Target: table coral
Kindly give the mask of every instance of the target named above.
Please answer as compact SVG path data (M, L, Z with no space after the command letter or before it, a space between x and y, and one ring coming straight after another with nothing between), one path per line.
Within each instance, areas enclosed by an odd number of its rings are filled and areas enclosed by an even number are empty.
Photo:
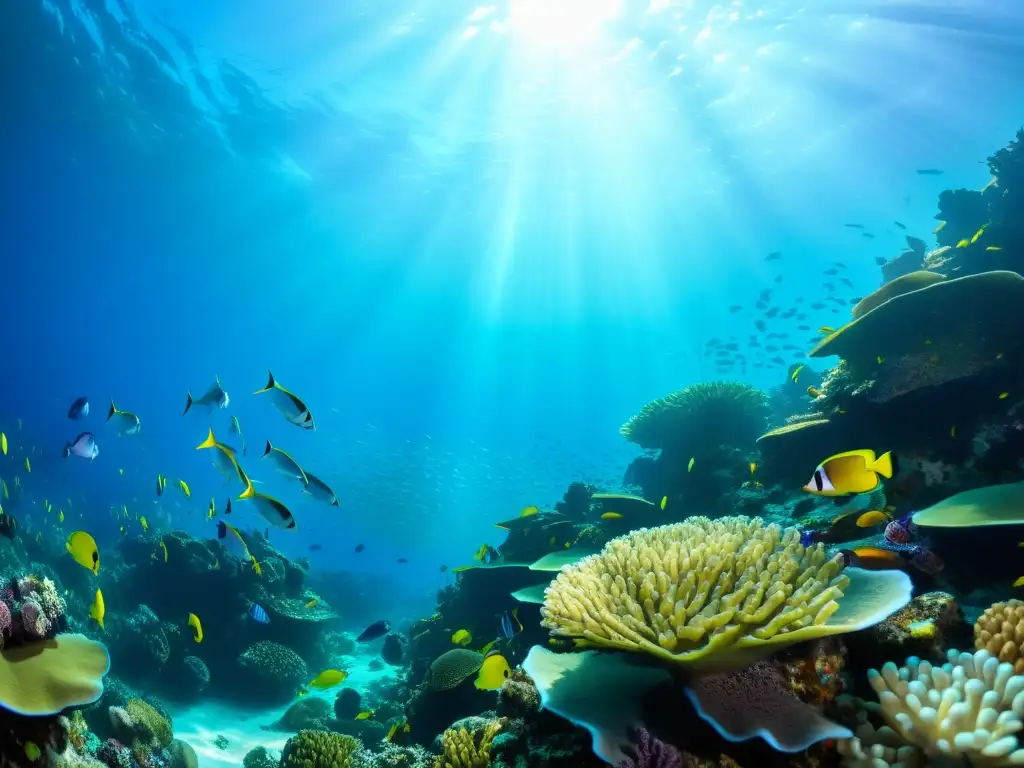
M720 669L728 656L739 666L772 648L872 625L903 605L909 600L909 579L896 572L871 572L852 569L847 575L841 558L827 558L821 544L803 547L798 529L765 524L758 518L729 517L713 521L696 516L678 524L638 530L610 541L602 551L563 569L547 589L541 623L554 634L574 638L578 645L643 653L665 661L693 665L710 659Z
M1001 661L1012 664L1016 674L1024 674L1024 656L1021 649L1024 644L1024 602L1014 599L1004 602L998 602L990 606L978 619L974 626L975 648L986 650Z
M89 704L97 700L103 693L103 678L109 669L109 656L104 646L80 634L64 634L50 640L8 648L0 652L0 706L22 715L43 715L56 714L69 707Z

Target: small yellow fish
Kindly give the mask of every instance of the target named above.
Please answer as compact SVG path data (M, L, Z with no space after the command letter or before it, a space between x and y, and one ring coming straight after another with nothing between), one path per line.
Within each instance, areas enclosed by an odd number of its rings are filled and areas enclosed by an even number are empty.
M819 333L824 334L831 334L835 332L835 328L831 327L832 326L822 325L818 330Z
M856 520L856 526L860 528L867 528L876 526L891 519L885 512L875 510L862 513Z
M499 690L511 674L511 669L505 657L497 653L492 653L485 658L474 684L479 690Z
M349 673L336 669L327 669L316 676L308 685L312 688L316 688L322 690L334 687L343 682L347 677Z
M955 438L956 436L956 427L955 425L951 427L950 432L950 436Z
M190 498L191 494L188 484L183 480L179 479L178 483L181 491L186 497L186 498Z
M145 516L140 516L139 521L144 532L148 532L149 526Z
M992 177L980 191L980 192L984 193L986 191L990 188L998 183L998 177Z
M219 559L215 558L214 562L210 567L211 570L219 570L220 568Z
M881 484L881 478L892 478L894 470L891 453L886 452L877 457L872 449L859 449L834 455L821 462L815 469L809 482L804 486L804 490L816 495L830 497L872 492Z
M1009 392L1003 392L998 395L998 399L1002 400L1007 398L1009 394Z
M998 246L987 246L984 251L993 252L997 252L1002 250L1002 247Z
M966 238L959 240L955 248L964 248L970 245L970 240Z
M309 693L308 689L303 687L304 688L300 688L296 695L298 699L305 696Z
M254 556L250 554L251 564L252 568L257 575L257 576L261 576L262 572L261 566Z
M751 462L749 465L749 470L751 475L755 474L756 470L757 470L758 466L756 462Z
M163 559L166 564L168 561L168 551L166 545L162 539L159 543L160 546L163 551Z
M472 635L467 629L459 629L452 635L451 640L455 645L465 646L472 642Z
M811 397L816 399L823 396L823 392L819 389L813 386L808 386L807 390L807 394Z
M940 220L939 224L933 228L932 233L935 234L939 233L946 226L947 222L944 220Z
M126 530L124 525L120 525L120 533L122 537L127 535L126 534Z
M878 365L884 364L885 360L884 356L878 355L880 356L876 356L876 360Z
M9 499L9 491L6 482L0 479L0 490L2 490L2 494L4 499Z
M97 622L101 630L105 630L104 624L105 608L104 598L100 589L96 589L94 600L90 608L90 617Z
M30 461L28 457L25 457L24 464L26 468L27 472L31 473L31 466Z
M368 720L373 716L374 712L373 710L366 711L360 712L355 716L354 720Z
M526 517L533 516L539 514L539 507L532 505L524 507L520 514L520 517Z
M995 360L1001 360L1003 357L1004 356L1002 352L997 353Z
M42 753L38 745L37 745L32 741L27 741L24 745L24 750L26 758L31 762L35 762L40 758Z
M60 523L63 523L65 519L65 515L64 515L63 511L59 510L58 513L58 519Z
M666 494L661 500L660 505L661 510L665 510L666 507L668 502L668 498Z
M384 741L391 742L399 729L399 723L395 723L391 725L386 736Z
M1020 577L1019 577L1013 582L1012 586L1015 588L1019 587L1023 585L1024 585L1024 576Z
M984 225L971 237L970 242L971 244L975 243L981 236L984 232L987 226L988 225Z
M926 339L924 343L926 345L930 345L932 344L932 340L930 339Z
M0 433L0 449L2 449L3 455L7 455L8 451L8 441L5 433Z
M76 562L91 571L94 575L98 575L100 561L96 543L91 535L83 531L75 531L69 535L66 544L66 549Z
M481 648L479 652L485 656L497 643L499 639L495 639L486 644L483 648Z
M200 620L194 613L189 613L188 622L188 626L192 627L194 631L194 639L196 643L201 643L203 639L203 632Z
M796 367L793 371L790 377L793 383L797 383L800 372L804 369L805 366L801 364Z
M692 471L693 468L695 463L695 458L691 457L689 461L687 466L687 470L688 472Z
M622 514L615 512L606 512L599 517L603 520L617 520L622 518Z
M211 501L208 510L208 519L212 520L216 514L216 506L215 499L211 499Z
M314 608L318 604L318 600L317 599L313 599L311 600L305 604L305 609L310 609Z

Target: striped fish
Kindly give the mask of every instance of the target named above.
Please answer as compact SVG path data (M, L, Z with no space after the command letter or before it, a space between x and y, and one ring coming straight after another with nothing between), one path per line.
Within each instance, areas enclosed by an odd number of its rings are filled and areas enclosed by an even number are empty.
M253 620L259 623L266 624L270 624L270 618L264 609L259 605L255 603L252 603L249 608L248 613Z

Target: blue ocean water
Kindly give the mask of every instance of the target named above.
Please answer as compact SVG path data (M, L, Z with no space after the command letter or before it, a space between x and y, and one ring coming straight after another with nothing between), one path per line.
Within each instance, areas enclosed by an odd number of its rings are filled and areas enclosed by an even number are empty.
M633 455L616 429L648 399L719 374L702 352L709 338L747 338L751 322L727 307L750 304L779 275L782 300L822 295L820 272L829 261L845 262L857 296L881 284L875 259L899 253L903 237L893 217L923 238L931 229L939 190L987 182L983 160L1019 127L1024 8L1010 0L807 4L649 0L322 3L11 0L0 11L3 56L0 236L4 257L1 428L33 461L22 477L24 521L44 527L43 501L66 500L70 521L109 542L119 534L110 510L124 506L163 525L211 536L205 512L212 496L222 507L228 491L197 446L211 422L218 436L229 439L229 413L238 416L249 446L245 469L294 509L298 531L271 531L271 543L290 556L309 555L315 570L370 571L413 608L432 610L433 592L451 578L438 567L466 562L481 543L501 541L492 525L530 504L551 505L574 479L616 489ZM328 482L341 498L337 510L302 497L257 458L268 438ZM295 429L254 393L270 370L308 403L318 422L314 433ZM232 398L227 412L181 414L187 390L199 397L217 375ZM110 401L141 416L141 434L118 438L102 421ZM80 427L96 432L102 453L93 463L60 456ZM786 367L749 368L727 375L765 388L778 384ZM66 409L80 394L90 397L93 412L81 425L67 420ZM161 500L152 492L158 472L172 479ZM238 510L241 526L266 527L251 511ZM842 229L846 222L863 222L875 238ZM178 477L190 483L190 500L172 486Z

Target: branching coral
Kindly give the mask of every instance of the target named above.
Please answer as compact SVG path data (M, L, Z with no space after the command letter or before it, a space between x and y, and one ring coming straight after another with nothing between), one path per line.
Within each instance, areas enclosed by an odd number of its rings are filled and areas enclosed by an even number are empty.
M490 753L493 740L504 726L504 720L494 720L472 733L464 728L446 730L441 738L443 754L435 758L432 768L487 768L490 764Z
M661 449L707 444L745 447L752 443L765 428L768 414L768 401L765 393L746 384L731 382L712 382L692 385L647 404L620 429L620 433L628 440L646 449Z
M822 545L802 546L798 529L767 525L759 518L727 517L714 521L697 516L677 524L635 531L610 541L602 551L563 569L546 590L541 623L555 634L575 638L578 645L644 653L673 663L696 664L710 661L720 668L727 657L735 666L768 653L770 648L869 626L905 604L909 598L909 580L895 572L875 573L857 570L845 575L841 558L827 559ZM848 596L853 577L859 581Z
M361 741L350 736L322 731L305 730L289 739L284 748L280 762L281 768L348 768L354 765L354 757L362 751Z
M975 766L1024 765L1024 753L1015 734L1022 729L1021 714L1024 710L1024 676L1014 676L1012 664L1000 662L985 650L979 650L973 654L949 651L947 663L938 667L914 657L908 658L906 666L898 668L890 662L868 673L869 682L878 695L882 717L893 730L908 743L919 747L927 757L956 757Z
M1024 602L1013 599L1008 601L993 604L980 616L974 626L975 648L985 650L1003 662L1012 664L1016 675L1024 674L1024 656L1022 656L1022 644L1024 644Z

